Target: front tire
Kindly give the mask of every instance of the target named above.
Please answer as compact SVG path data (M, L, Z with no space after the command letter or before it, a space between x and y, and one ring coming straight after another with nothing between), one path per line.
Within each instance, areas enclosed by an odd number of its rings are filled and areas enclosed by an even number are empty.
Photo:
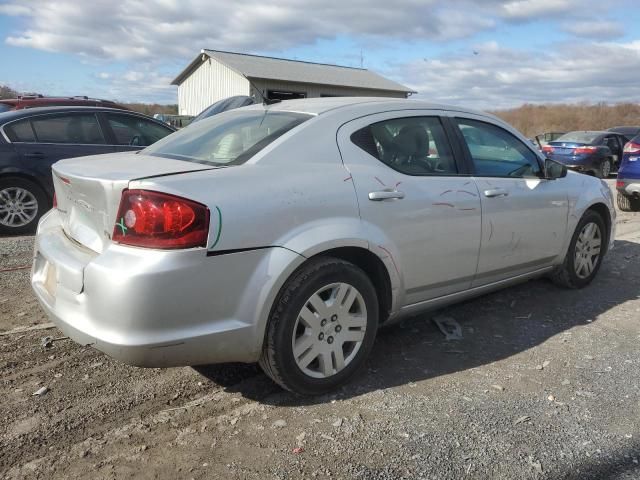
M316 395L328 392L347 382L360 368L368 356L373 345L378 324L378 302L375 289L371 281L363 271L352 263L332 257L320 257L310 261L295 272L283 287L273 307L266 333L260 365L267 375L284 388L295 393L305 395Z
M0 234L25 234L34 232L41 216L46 212L49 207L49 203L45 192L37 185L32 181L19 177L5 177L0 179Z
M552 280L557 284L564 287L576 289L585 287L594 279L599 270L608 242L608 234L604 221L600 215L592 210L588 210L580 220L572 237L567 254L562 265L558 266L551 276Z
M617 194L617 204L619 209L624 212L636 212L640 211L640 199L627 196L622 194L619 191Z

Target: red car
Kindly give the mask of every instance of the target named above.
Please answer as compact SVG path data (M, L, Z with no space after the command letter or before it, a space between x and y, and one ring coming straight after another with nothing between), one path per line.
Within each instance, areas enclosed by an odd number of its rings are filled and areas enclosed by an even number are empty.
M40 95L34 95L32 96L19 96L15 99L4 99L0 100L0 113L8 111L15 110L38 107L69 106L98 106L128 110L128 109L109 100L94 99L86 96L62 97L47 97Z

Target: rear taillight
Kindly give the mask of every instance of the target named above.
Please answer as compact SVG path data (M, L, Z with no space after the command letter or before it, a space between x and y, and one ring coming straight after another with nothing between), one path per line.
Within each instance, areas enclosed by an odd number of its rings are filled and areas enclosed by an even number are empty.
M617 180L616 182L616 186L617 188L621 188L625 187L625 182L621 180Z
M549 145L546 145L542 147L542 152L547 153L553 153L554 151L554 147Z
M628 142L624 147L624 153L639 154L640 152L640 144L633 142Z
M209 223L209 211L207 207L199 203L179 197L163 193L143 190L123 190L122 197L112 239L117 243L148 248L171 249L202 247L206 246Z
M57 207L57 197L55 192L54 191L53 200L53 208L56 209Z
M598 147L592 146L584 146L582 147L576 147L574 150L574 155L586 154L590 154L596 151Z

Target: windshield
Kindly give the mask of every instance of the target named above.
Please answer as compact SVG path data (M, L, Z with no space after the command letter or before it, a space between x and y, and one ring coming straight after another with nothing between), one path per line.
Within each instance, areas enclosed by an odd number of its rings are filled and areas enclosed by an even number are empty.
M311 115L291 112L271 112L267 110L253 110L249 111L232 111L202 120L167 137L144 150L145 154L195 162L218 166L237 165L245 162L280 136L312 117Z
M0 113L12 110L13 106L8 104L2 103L0 103Z
M601 135L599 132L591 132L585 131L583 132L577 131L567 133L557 138L554 142L565 143L579 143L588 144L592 143L595 139Z

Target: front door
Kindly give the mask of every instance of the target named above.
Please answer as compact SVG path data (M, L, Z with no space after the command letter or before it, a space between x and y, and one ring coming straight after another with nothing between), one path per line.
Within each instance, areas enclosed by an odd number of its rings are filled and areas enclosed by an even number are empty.
M406 305L415 303L469 288L477 267L481 227L480 197L472 178L461 175L448 138L437 112L411 110L367 116L350 122L341 127L338 133L338 142L344 163L352 175L344 181L353 181L359 205L361 218L370 238L376 239L370 248L390 256L403 281L406 298L401 302Z
M568 209L568 196L563 186L563 180L542 180L542 167L538 156L519 138L507 130L478 118L455 118L454 123L458 129L457 133L465 147L480 196L482 208L482 239L477 274L473 285L478 286L533 271L551 265L561 253L566 233Z

